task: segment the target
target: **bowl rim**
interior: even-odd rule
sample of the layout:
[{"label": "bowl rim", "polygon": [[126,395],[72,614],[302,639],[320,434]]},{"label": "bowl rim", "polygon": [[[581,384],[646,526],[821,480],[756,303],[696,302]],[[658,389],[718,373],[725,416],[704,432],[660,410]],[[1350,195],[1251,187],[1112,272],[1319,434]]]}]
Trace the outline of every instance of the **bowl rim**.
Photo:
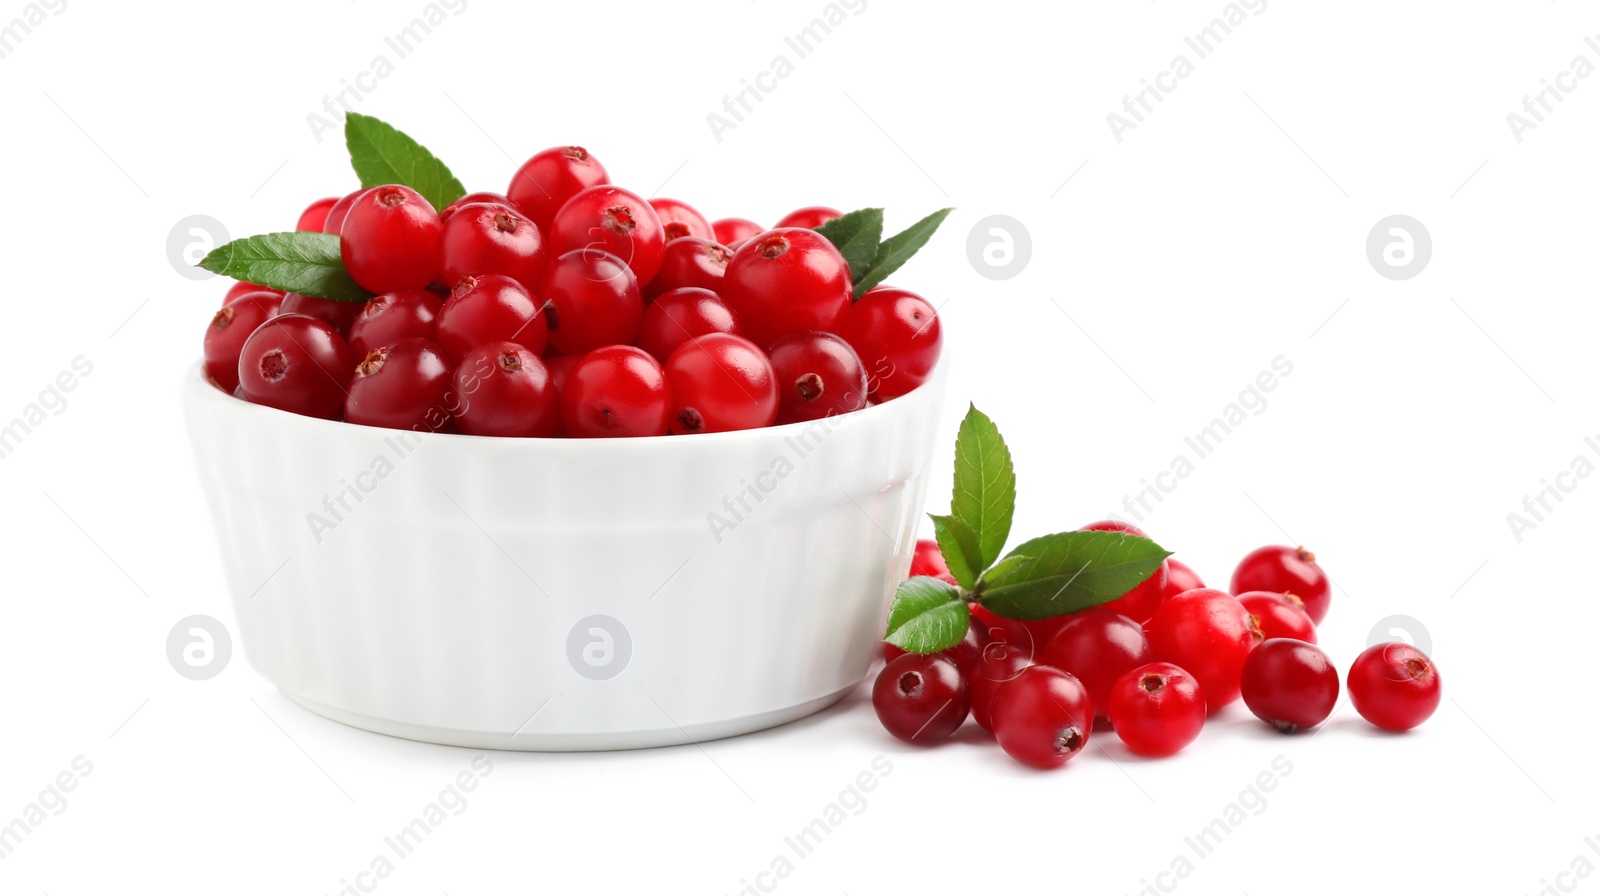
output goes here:
[{"label": "bowl rim", "polygon": [[863,426],[922,400],[937,399],[947,377],[950,364],[946,353],[942,352],[934,368],[920,385],[901,396],[860,410],[811,420],[751,429],[702,434],[591,438],[494,436],[395,429],[308,416],[250,402],[225,391],[206,374],[204,359],[196,361],[185,376],[186,390],[191,397],[228,409],[227,413],[239,413],[261,417],[276,415],[293,418],[293,425],[336,427],[345,432],[355,430],[380,433],[412,432],[424,438],[446,440],[445,444],[476,445],[531,448],[576,451],[638,446],[718,444],[746,440],[781,440],[790,435],[806,431],[827,420],[838,421],[831,428]]}]

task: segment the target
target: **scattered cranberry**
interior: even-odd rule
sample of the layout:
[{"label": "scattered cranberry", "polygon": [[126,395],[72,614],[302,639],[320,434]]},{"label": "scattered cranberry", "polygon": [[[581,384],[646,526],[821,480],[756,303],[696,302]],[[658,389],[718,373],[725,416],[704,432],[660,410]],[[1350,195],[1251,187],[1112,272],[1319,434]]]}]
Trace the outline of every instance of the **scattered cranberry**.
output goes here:
[{"label": "scattered cranberry", "polygon": [[530,290],[537,288],[546,262],[542,235],[534,223],[506,205],[475,203],[459,206],[443,225],[441,280],[452,285],[467,275],[503,274],[516,280]]},{"label": "scattered cranberry", "polygon": [[567,146],[547,149],[535,154],[516,172],[505,194],[515,206],[546,231],[565,202],[583,189],[609,182],[607,172],[601,164],[581,146]]},{"label": "scattered cranberry", "polygon": [[852,289],[849,268],[836,248],[824,237],[814,231],[795,228],[768,231],[742,246],[735,254],[726,271],[721,294],[739,318],[742,327],[758,345],[769,345],[780,337],[804,328],[834,333],[849,306]]},{"label": "scattered cranberry", "polygon": [[836,219],[842,216],[841,212],[833,208],[818,206],[812,206],[799,209],[789,213],[779,220],[774,228],[783,228],[788,227],[814,229],[828,221]]},{"label": "scattered cranberry", "polygon": [[435,431],[443,428],[451,418],[445,401],[452,381],[451,366],[439,346],[427,340],[413,337],[371,350],[356,366],[344,407],[344,417],[347,422],[378,427]]},{"label": "scattered cranberry", "polygon": [[971,705],[971,691],[960,671],[953,662],[939,655],[905,654],[884,667],[874,684],[872,697],[874,708],[883,726],[895,737],[914,744],[932,743],[945,738],[958,729],[967,716]]},{"label": "scattered cranberry", "polygon": [[1145,629],[1155,659],[1177,665],[1189,672],[1200,683],[1210,711],[1215,712],[1239,697],[1240,674],[1248,654],[1262,639],[1259,626],[1237,599],[1225,592],[1212,589],[1198,589],[1174,596],[1163,603]]},{"label": "scattered cranberry", "polygon": [[462,432],[474,435],[520,437],[547,437],[554,434],[560,421],[557,389],[545,365],[534,353],[514,342],[489,342],[476,347],[464,356],[455,371],[453,381],[457,402],[453,410],[455,419]]},{"label": "scattered cranberry", "polygon": [[584,189],[567,201],[557,213],[549,228],[549,236],[554,252],[563,253],[584,249],[602,250],[618,257],[631,269],[639,283],[649,283],[661,266],[665,244],[662,224],[650,204],[629,191],[611,185],[600,185]]},{"label": "scattered cranberry", "polygon": [[1433,714],[1441,701],[1441,682],[1437,668],[1425,654],[1410,645],[1398,641],[1372,646],[1358,656],[1350,668],[1346,682],[1352,703],[1363,718],[1377,727],[1391,731],[1406,731],[1419,725]]},{"label": "scattered cranberry", "polygon": [[739,335],[739,329],[732,313],[715,293],[702,288],[686,287],[665,292],[644,309],[636,344],[663,364],[678,347],[691,338],[712,333],[726,333]]},{"label": "scattered cranberry", "polygon": [[1002,686],[1018,676],[1024,670],[1033,665],[1031,652],[1020,649],[1015,645],[1001,641],[992,641],[985,645],[978,661],[967,675],[972,692],[972,716],[983,730],[993,733],[991,714],[996,695]]},{"label": "scattered cranberry", "polygon": [[809,421],[854,411],[865,407],[867,399],[867,374],[855,352],[845,340],[833,334],[803,329],[780,338],[770,345],[769,356],[779,388],[778,424]]},{"label": "scattered cranberry", "polygon": [[1304,605],[1296,595],[1273,592],[1253,591],[1238,595],[1239,601],[1253,617],[1257,619],[1264,639],[1287,638],[1316,644],[1317,640],[1315,625],[1305,610]]},{"label": "scattered cranberry", "polygon": [[302,295],[297,293],[287,293],[282,296],[281,313],[288,314],[303,314],[323,320],[333,326],[342,338],[348,339],[354,323],[364,311],[365,303],[358,301],[339,301]]},{"label": "scattered cranberry", "polygon": [[1038,653],[1038,662],[1074,674],[1083,685],[1096,709],[1098,721],[1106,717],[1111,686],[1125,673],[1151,661],[1149,644],[1140,624],[1103,606],[1073,613]]},{"label": "scattered cranberry", "polygon": [[1127,672],[1111,686],[1107,715],[1118,736],[1131,751],[1140,755],[1155,757],[1171,756],[1192,742],[1203,728],[1207,714],[1207,706],[1199,682],[1184,669],[1169,663],[1150,663]]},{"label": "scattered cranberry", "polygon": [[993,699],[990,714],[993,734],[1002,748],[1019,762],[1039,768],[1055,768],[1067,762],[1087,745],[1095,712],[1089,695],[1077,677],[1049,666],[1035,665],[1027,668],[999,687]]},{"label": "scattered cranberry", "polygon": [[668,431],[668,394],[666,377],[660,364],[644,351],[635,347],[616,345],[596,349],[583,356],[572,368],[562,389],[561,406],[564,429],[569,436],[584,438],[666,435]]},{"label": "scattered cranberry", "polygon": [[242,347],[255,329],[268,320],[278,315],[281,296],[273,291],[245,292],[218,310],[206,330],[203,347],[206,374],[225,391],[231,393],[239,386],[239,359]]},{"label": "scattered cranberry", "polygon": [[926,300],[906,290],[880,286],[868,291],[849,308],[838,331],[857,351],[869,373],[869,382],[875,398],[886,400],[905,394],[923,383],[933,371],[941,351],[942,335],[936,311]]},{"label": "scattered cranberry", "polygon": [[710,222],[697,210],[688,204],[678,200],[666,198],[653,198],[648,201],[662,223],[665,240],[669,243],[674,240],[686,237],[693,237],[710,240],[715,238],[715,233]]},{"label": "scattered cranberry", "polygon": [[926,576],[939,579],[950,584],[955,584],[953,578],[936,541],[932,539],[921,539],[916,542],[908,577]]},{"label": "scattered cranberry", "polygon": [[644,311],[637,281],[633,273],[619,257],[597,249],[578,249],[561,255],[551,264],[538,291],[546,306],[552,349],[563,354],[581,355],[602,346],[632,344],[638,335]]},{"label": "scattered cranberry", "polygon": [[1231,589],[1235,594],[1253,591],[1291,592],[1300,598],[1313,622],[1320,624],[1327,614],[1331,599],[1331,588],[1329,578],[1315,562],[1315,555],[1303,547],[1267,546],[1254,550],[1242,560],[1233,573]]},{"label": "scattered cranberry", "polygon": [[251,293],[264,291],[274,293],[280,297],[284,295],[282,291],[244,281],[237,281],[227,291],[221,304],[225,306],[240,296]]},{"label": "scattered cranberry", "polygon": [[736,243],[742,242],[762,233],[765,229],[755,222],[745,218],[725,218],[712,222],[715,241],[725,246],[731,247]]},{"label": "scattered cranberry", "polygon": [[1241,676],[1241,693],[1246,706],[1258,717],[1283,733],[1291,733],[1318,725],[1330,715],[1337,701],[1339,690],[1339,673],[1323,651],[1312,643],[1288,638],[1267,639],[1251,652],[1244,665]]},{"label": "scattered cranberry", "polygon": [[656,276],[644,291],[646,298],[653,298],[674,289],[692,287],[716,291],[720,289],[726,269],[734,253],[719,243],[692,236],[671,240],[665,247],[661,266]]},{"label": "scattered cranberry", "polygon": [[329,197],[312,202],[300,215],[295,229],[299,231],[322,232],[329,213],[341,197]]},{"label": "scattered cranberry", "polygon": [[509,198],[502,194],[490,192],[474,192],[467,194],[451,203],[439,212],[441,222],[446,222],[459,210],[464,206],[476,204],[491,204],[505,206],[522,215],[521,211]]},{"label": "scattered cranberry", "polygon": [[363,188],[352,192],[339,199],[330,209],[322,227],[322,232],[339,236],[350,209],[367,190]]},{"label": "scattered cranberry", "polygon": [[741,337],[723,333],[714,333],[692,338],[676,349],[664,365],[671,395],[670,427],[674,434],[690,434],[722,432],[769,426],[776,420],[779,406],[778,390],[771,361],[755,344]]},{"label": "scattered cranberry", "polygon": [[445,302],[428,290],[402,290],[373,297],[361,307],[361,311],[350,326],[348,343],[353,357],[364,358],[371,350],[404,338],[413,337],[437,342],[437,320]]},{"label": "scattered cranberry", "polygon": [[337,417],[344,404],[349,367],[348,346],[327,322],[302,314],[282,314],[257,327],[245,342],[240,352],[238,376],[245,397],[252,402],[303,415],[331,419]]},{"label": "scattered cranberry", "polygon": [[543,352],[547,341],[547,326],[545,318],[529,292],[517,281],[503,274],[463,277],[439,312],[437,324],[438,343],[454,358],[464,357],[472,348],[487,342],[509,341],[517,343],[537,354]]},{"label": "scattered cranberry", "polygon": [[1169,557],[1166,561],[1168,568],[1168,582],[1166,596],[1170,597],[1185,591],[1206,587],[1202,580],[1194,570],[1180,561]]},{"label": "scattered cranberry", "polygon": [[340,229],[341,253],[346,271],[360,285],[372,293],[384,293],[402,289],[428,287],[440,274],[442,225],[433,207],[413,189],[398,185],[386,185],[369,189],[352,205]]}]

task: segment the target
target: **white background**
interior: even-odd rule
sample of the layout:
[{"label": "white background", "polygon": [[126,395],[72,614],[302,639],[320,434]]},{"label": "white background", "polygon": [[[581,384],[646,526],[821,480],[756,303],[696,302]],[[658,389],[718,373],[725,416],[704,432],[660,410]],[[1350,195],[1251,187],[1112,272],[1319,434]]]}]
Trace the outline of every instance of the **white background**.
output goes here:
[{"label": "white background", "polygon": [[[584,143],[623,185],[769,223],[797,205],[886,206],[894,228],[946,204],[959,211],[896,280],[940,305],[953,370],[944,445],[969,399],[995,417],[1013,446],[1020,482],[1019,539],[1113,513],[1280,355],[1294,371],[1142,524],[1216,585],[1245,551],[1265,542],[1310,545],[1339,586],[1321,641],[1343,667],[1390,614],[1430,636],[1447,695],[1435,719],[1409,736],[1378,736],[1344,704],[1318,734],[1278,737],[1235,705],[1177,759],[1135,761],[1109,736],[1062,771],[1038,774],[1013,763],[969,726],[948,746],[912,750],[885,735],[861,691],[829,711],[774,731],[698,746],[593,755],[489,754],[494,771],[376,893],[552,892],[797,893],[1080,892],[1600,892],[1570,870],[1595,861],[1592,644],[1600,480],[1590,476],[1519,540],[1506,518],[1600,437],[1594,400],[1597,77],[1584,79],[1519,143],[1505,117],[1582,55],[1599,64],[1600,15],[1578,3],[1268,4],[1201,61],[1187,45],[1224,3],[918,4],[868,0],[800,61],[785,44],[824,3],[504,4],[468,0],[403,60],[384,44],[425,7],[412,3],[143,4],[67,0],[0,58],[6,209],[0,228],[6,271],[0,421],[21,413],[79,355],[94,365],[65,404],[0,462],[5,587],[0,639],[0,824],[82,755],[94,770],[0,865],[4,893],[335,893],[478,754],[349,730],[290,705],[238,656],[217,679],[190,682],[168,666],[164,640],[177,619],[200,612],[233,622],[176,398],[225,283],[185,279],[168,259],[168,233],[187,215],[214,216],[235,236],[289,228],[304,203],[355,186],[336,128],[318,142],[306,117],[385,54],[395,66],[356,106],[401,125],[449,162],[471,189],[503,189],[516,162],[551,144]],[[891,766],[860,808],[782,881],[757,875],[874,760]],[[1412,280],[1380,278],[1364,252],[1369,229],[1390,214],[1413,215],[1432,233],[1432,261]],[[1017,219],[1031,235],[1033,257],[1013,279],[986,279],[965,250],[972,225],[995,213]],[[1293,767],[1207,858],[1185,846],[1279,758]],[[1182,53],[1195,69],[1119,143],[1105,117]],[[783,53],[796,65],[743,121],[715,138],[706,117]],[[1182,854],[1195,865],[1187,878],[1159,877]],[[928,507],[944,508],[949,480],[940,474]],[[3,0],[0,24],[28,7]]]}]

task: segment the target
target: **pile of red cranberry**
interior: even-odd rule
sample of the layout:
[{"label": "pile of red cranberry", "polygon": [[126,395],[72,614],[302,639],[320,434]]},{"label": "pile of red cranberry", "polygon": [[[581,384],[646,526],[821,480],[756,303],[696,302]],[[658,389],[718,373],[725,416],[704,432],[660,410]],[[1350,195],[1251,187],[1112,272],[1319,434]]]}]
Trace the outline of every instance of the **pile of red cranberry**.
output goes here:
[{"label": "pile of red cranberry", "polygon": [[417,191],[402,185],[377,186],[311,204],[296,228],[339,235],[343,265],[354,282],[376,296],[365,303],[334,301],[237,283],[208,327],[204,344],[206,372],[219,386],[249,401],[301,414],[375,426],[501,436],[621,437],[728,431],[810,420],[848,412],[903,395],[923,383],[937,362],[942,338],[934,308],[917,294],[880,285],[852,301],[852,271],[836,247],[814,228],[840,214],[819,206],[792,212],[770,230],[738,217],[712,222],[680,200],[643,198],[609,183],[606,169],[580,146],[540,151],[518,170],[505,194],[471,193],[438,212]]},{"label": "pile of red cranberry", "polygon": [[[1330,581],[1304,548],[1269,546],[1250,552],[1234,570],[1229,592],[1207,588],[1191,568],[1169,557],[1147,581],[1108,604],[1053,619],[1026,622],[999,617],[973,603],[968,636],[957,646],[937,654],[909,654],[885,644],[886,665],[873,686],[873,704],[888,732],[911,743],[933,743],[952,735],[969,715],[1015,759],[1038,768],[1062,766],[1086,746],[1093,730],[1111,728],[1132,753],[1167,757],[1196,739],[1209,715],[1240,698],[1255,715],[1285,734],[1314,727],[1331,715],[1341,688],[1337,669],[1317,644],[1316,628],[1330,608]],[[1406,731],[1426,721],[1441,701],[1440,675],[1431,660],[1413,646],[1397,642],[1375,645],[1356,657],[1346,683],[1352,704],[1365,719],[1384,730]],[[934,541],[919,541],[911,573],[953,581]],[[1083,529],[1144,534],[1128,524],[1106,520]]]}]

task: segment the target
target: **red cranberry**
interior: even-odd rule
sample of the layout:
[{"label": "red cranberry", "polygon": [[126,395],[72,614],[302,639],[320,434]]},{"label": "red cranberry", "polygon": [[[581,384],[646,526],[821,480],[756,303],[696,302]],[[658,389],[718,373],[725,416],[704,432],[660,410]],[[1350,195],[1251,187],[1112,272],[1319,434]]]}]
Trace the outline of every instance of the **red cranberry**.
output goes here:
[{"label": "red cranberry", "polygon": [[1003,641],[992,641],[984,647],[979,660],[967,675],[972,692],[972,716],[983,730],[992,733],[992,721],[991,714],[996,695],[1001,687],[1016,677],[1025,669],[1033,665],[1031,654]]},{"label": "red cranberry", "polygon": [[299,216],[296,226],[296,231],[322,232],[329,213],[335,204],[339,201],[339,197],[329,197],[312,202]]},{"label": "red cranberry", "polygon": [[879,719],[889,733],[906,742],[918,744],[931,743],[945,738],[958,729],[967,716],[971,702],[970,688],[957,667],[949,659],[936,655],[905,654],[885,666],[874,683],[872,700]]},{"label": "red cranberry", "polygon": [[732,247],[734,243],[742,242],[762,233],[766,229],[753,221],[742,218],[725,218],[712,222],[712,227],[715,241],[723,245]]},{"label": "red cranberry", "polygon": [[671,395],[670,429],[675,435],[722,432],[771,426],[778,413],[779,399],[773,368],[768,358],[756,345],[741,337],[723,333],[713,333],[692,338],[676,349],[664,365]]},{"label": "red cranberry", "polygon": [[1346,681],[1352,703],[1363,718],[1379,728],[1391,731],[1404,731],[1418,726],[1433,714],[1441,700],[1442,686],[1437,668],[1423,652],[1408,644],[1393,642],[1372,646],[1359,655],[1350,668]]},{"label": "red cranberry", "polygon": [[936,541],[932,539],[920,539],[916,543],[908,577],[926,576],[939,579],[950,584],[956,584],[953,578]]},{"label": "red cranberry", "polygon": [[1194,677],[1180,667],[1167,663],[1152,663],[1131,670],[1119,678],[1111,687],[1107,715],[1118,736],[1132,752],[1143,756],[1161,757],[1172,755],[1193,741],[1203,728],[1207,714],[1207,706],[1199,684]]},{"label": "red cranberry", "polygon": [[451,203],[439,212],[441,222],[448,222],[449,218],[464,206],[476,204],[494,204],[508,207],[520,215],[524,215],[514,202],[502,194],[490,192],[474,192],[467,194]]},{"label": "red cranberry", "polygon": [[678,347],[691,338],[712,333],[725,333],[739,335],[739,329],[732,313],[715,293],[705,289],[686,287],[665,292],[644,309],[637,345],[664,363]]},{"label": "red cranberry", "polygon": [[566,146],[547,149],[534,155],[516,172],[506,193],[515,206],[547,232],[558,211],[566,201],[585,188],[609,182],[607,172],[601,164],[581,146]]},{"label": "red cranberry", "polygon": [[849,308],[838,331],[857,351],[869,373],[869,383],[876,399],[887,400],[905,394],[923,383],[933,371],[941,352],[942,335],[936,311],[930,303],[910,291],[880,286],[869,290]]},{"label": "red cranberry", "polygon": [[1043,665],[1035,665],[1025,669],[1000,687],[994,697],[990,713],[993,734],[1003,749],[1020,762],[1038,768],[1054,768],[1064,764],[1080,752],[1088,743],[1094,715],[1091,699],[1082,684],[1071,674]]},{"label": "red cranberry", "polygon": [[1315,562],[1315,555],[1303,547],[1267,546],[1254,550],[1241,561],[1233,573],[1231,588],[1232,592],[1265,591],[1293,593],[1300,598],[1313,622],[1320,624],[1327,614],[1331,600],[1331,584],[1326,574]]},{"label": "red cranberry", "polygon": [[238,375],[243,394],[249,401],[302,415],[332,419],[338,416],[345,401],[347,380],[350,367],[346,344],[336,331],[324,321],[302,314],[281,314],[258,326],[245,342],[240,353]]},{"label": "red cranberry", "polygon": [[446,402],[452,379],[452,368],[439,346],[425,339],[407,338],[372,350],[357,364],[343,409],[346,422],[386,428],[428,431],[443,429],[451,417]]},{"label": "red cranberry", "polygon": [[581,249],[563,254],[551,263],[538,294],[545,300],[552,348],[561,354],[580,355],[602,346],[632,344],[638,336],[644,310],[636,278],[619,257],[597,249]]},{"label": "red cranberry", "polygon": [[798,228],[814,229],[826,222],[843,216],[841,212],[832,208],[820,206],[813,206],[799,209],[789,213],[779,220],[775,228],[793,227]]},{"label": "red cranberry", "polygon": [[1323,651],[1313,644],[1288,638],[1267,639],[1250,652],[1241,674],[1241,693],[1246,706],[1258,717],[1284,734],[1317,726],[1332,713],[1339,694],[1339,673]]},{"label": "red cranberry", "polygon": [[1190,672],[1201,685],[1210,711],[1215,712],[1239,697],[1240,674],[1248,654],[1262,639],[1257,622],[1232,595],[1213,589],[1198,589],[1172,597],[1163,603],[1145,628],[1155,660],[1176,664]]},{"label": "red cranberry", "polygon": [[600,185],[582,190],[566,202],[557,213],[549,228],[549,237],[554,251],[559,254],[585,249],[602,250],[618,257],[630,268],[639,283],[649,283],[661,266],[665,244],[662,224],[650,204],[629,191],[611,185]]},{"label": "red cranberry", "polygon": [[533,222],[506,205],[477,203],[460,206],[443,226],[441,278],[449,285],[468,275],[503,274],[516,280],[529,290],[537,289],[546,262],[542,236]]},{"label": "red cranberry", "polygon": [[443,301],[428,290],[403,290],[374,297],[364,304],[349,329],[349,344],[352,356],[364,358],[371,350],[404,338],[415,337],[437,342],[437,319],[443,307]]},{"label": "red cranberry", "polygon": [[237,281],[227,291],[221,304],[225,306],[240,296],[251,293],[260,292],[271,292],[281,297],[285,294],[282,290],[277,290],[244,281]]},{"label": "red cranberry", "polygon": [[339,301],[302,295],[295,293],[287,293],[282,296],[281,313],[288,314],[303,314],[323,320],[333,326],[342,338],[348,339],[354,323],[364,311],[365,303],[358,301]]},{"label": "red cranberry", "polygon": [[520,344],[537,355],[544,350],[547,339],[546,319],[529,293],[518,281],[503,275],[489,274],[462,278],[440,311],[437,322],[438,343],[453,357],[460,358],[476,346],[490,342],[510,341]]},{"label": "red cranberry", "polygon": [[257,327],[279,314],[281,296],[272,290],[241,294],[215,313],[206,331],[203,346],[206,373],[225,392],[232,393],[239,385],[239,358],[243,345]]},{"label": "red cranberry", "polygon": [[661,365],[641,349],[618,345],[599,348],[586,354],[573,366],[562,389],[561,400],[563,426],[568,435],[581,438],[667,435],[668,393],[666,378]]},{"label": "red cranberry", "polygon": [[1192,568],[1173,558],[1169,557],[1166,561],[1168,568],[1168,583],[1165,596],[1170,597],[1184,591],[1206,587],[1202,580]]},{"label": "red cranberry", "polygon": [[1131,619],[1101,607],[1082,611],[1071,615],[1039,652],[1038,662],[1073,674],[1081,681],[1097,711],[1099,720],[1105,718],[1111,686],[1124,673],[1151,661],[1149,644],[1139,624]]},{"label": "red cranberry", "polygon": [[700,212],[682,201],[666,198],[652,198],[649,203],[662,223],[665,240],[669,242],[686,237],[694,237],[707,240],[714,239],[715,234],[711,224]]},{"label": "red cranberry", "polygon": [[664,250],[662,264],[656,276],[644,291],[647,298],[654,298],[664,293],[678,288],[693,287],[716,291],[721,288],[725,270],[734,253],[721,244],[691,236],[669,241]]},{"label": "red cranberry", "polygon": [[1287,638],[1313,643],[1317,642],[1315,626],[1306,612],[1303,604],[1295,595],[1272,592],[1256,591],[1238,595],[1239,602],[1257,619],[1264,639]]},{"label": "red cranberry", "polygon": [[855,352],[845,340],[830,333],[802,329],[780,338],[770,345],[769,355],[779,387],[780,406],[777,422],[781,424],[808,421],[850,412],[865,407],[867,399],[867,374]]},{"label": "red cranberry", "polygon": [[350,209],[368,189],[362,188],[345,195],[336,202],[330,209],[321,229],[325,233],[339,235]]},{"label": "red cranberry", "polygon": [[811,230],[790,228],[769,231],[739,248],[725,272],[721,293],[755,343],[766,346],[788,333],[805,329],[838,332],[837,328],[849,305],[852,289],[849,269],[839,252],[826,238]]},{"label": "red cranberry", "polygon": [[384,293],[402,289],[425,288],[440,274],[442,225],[433,207],[413,189],[399,185],[385,185],[368,190],[352,205],[340,229],[341,253],[346,270],[359,285],[373,293]]},{"label": "red cranberry", "polygon": [[555,434],[560,418],[557,389],[543,362],[529,350],[515,342],[492,342],[479,345],[467,353],[456,368],[453,379],[454,389],[460,399],[454,410],[455,419],[462,432],[475,435],[514,437],[547,437]]}]

